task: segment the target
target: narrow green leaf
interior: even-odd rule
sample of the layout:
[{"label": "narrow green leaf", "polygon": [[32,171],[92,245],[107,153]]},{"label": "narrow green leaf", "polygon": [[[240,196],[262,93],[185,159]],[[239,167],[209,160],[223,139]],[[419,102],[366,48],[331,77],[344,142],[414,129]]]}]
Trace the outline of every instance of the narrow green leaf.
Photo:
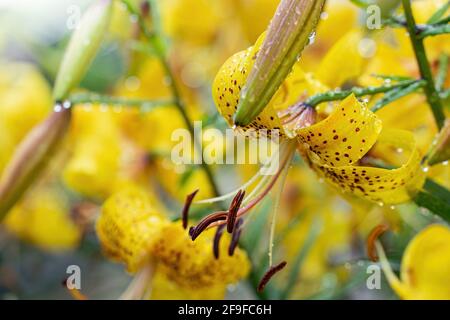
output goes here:
[{"label": "narrow green leaf", "polygon": [[445,25],[438,24],[440,25],[430,25],[426,26],[426,28],[419,33],[419,39],[422,39],[426,37],[435,36],[443,34],[447,34],[450,33],[450,25],[448,24],[443,24]]},{"label": "narrow green leaf", "polygon": [[427,24],[434,24],[438,22],[444,15],[450,7],[450,1],[448,1],[443,5],[428,19]]},{"label": "narrow green leaf", "polygon": [[153,100],[135,99],[131,99],[123,97],[117,97],[88,92],[78,93],[71,95],[68,99],[72,105],[88,103],[99,103],[106,104],[112,106],[135,107],[140,108],[146,112],[153,110],[155,108],[166,106],[173,106],[174,102],[171,100]]},{"label": "narrow green leaf", "polygon": [[189,166],[182,174],[178,182],[180,187],[184,187],[189,180],[192,176],[196,169],[196,166]]},{"label": "narrow green leaf", "polygon": [[446,188],[437,183],[433,180],[429,178],[426,180],[423,188],[429,193],[433,194],[434,196],[439,198],[444,202],[446,202],[449,206],[450,204],[450,191]]},{"label": "narrow green leaf", "polygon": [[397,88],[385,94],[371,109],[374,112],[376,112],[380,110],[380,109],[394,101],[399,99],[421,88],[425,85],[425,81],[418,81],[408,86],[404,87]]},{"label": "narrow green leaf", "polygon": [[420,191],[414,198],[414,202],[419,206],[427,209],[444,219],[445,221],[450,222],[450,205],[447,200],[440,197],[436,194],[430,193],[426,191]]},{"label": "narrow green leaf", "polygon": [[372,2],[374,1],[366,0],[350,0],[350,2],[351,2],[355,5],[363,9],[364,9],[368,6],[374,3]]},{"label": "narrow green leaf", "polygon": [[372,76],[376,78],[387,80],[396,81],[409,81],[414,80],[413,78],[406,76],[387,75],[382,74],[373,74]]}]

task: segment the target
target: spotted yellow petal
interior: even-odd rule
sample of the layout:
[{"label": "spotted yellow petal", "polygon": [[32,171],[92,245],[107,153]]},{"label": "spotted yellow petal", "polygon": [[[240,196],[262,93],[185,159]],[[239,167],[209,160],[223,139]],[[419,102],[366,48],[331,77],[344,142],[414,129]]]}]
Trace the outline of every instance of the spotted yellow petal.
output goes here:
[{"label": "spotted yellow petal", "polygon": [[[260,47],[264,38],[264,33],[258,40],[254,46],[244,51],[237,53],[229,58],[220,69],[215,78],[212,91],[214,100],[219,112],[224,118],[230,126],[233,126],[233,117],[236,111],[239,102],[240,92],[254,63]],[[255,120],[248,125],[240,129],[250,134],[251,130],[266,129],[279,129],[281,134],[283,133],[281,123],[271,104],[269,104],[258,116]]]},{"label": "spotted yellow petal", "polygon": [[233,256],[230,257],[227,253],[227,249],[230,242],[230,238],[228,234],[224,234],[220,243],[220,254],[219,259],[215,259],[212,250],[212,243],[215,230],[211,229],[201,234],[201,236],[194,241],[191,240],[187,231],[183,229],[180,223],[176,222],[166,226],[163,231],[163,235],[154,246],[153,256],[159,265],[158,268],[167,274],[168,278],[175,282],[181,287],[191,289],[210,288],[220,284],[224,285],[236,282],[248,275],[250,267],[249,261],[245,252],[237,248]]},{"label": "spotted yellow petal", "polygon": [[161,231],[167,222],[164,216],[156,210],[152,202],[152,198],[143,190],[136,188],[129,188],[112,195],[103,205],[102,212],[96,224],[96,230],[105,254],[112,259],[125,264],[129,272],[133,273],[139,270],[145,263],[149,262],[151,250],[152,246],[158,238]]},{"label": "spotted yellow petal", "polygon": [[311,152],[324,164],[332,166],[338,166],[354,164],[366,154],[375,143],[381,130],[382,126],[381,122],[376,115],[356,99],[354,95],[350,95],[341,103],[328,118],[312,126],[301,129],[297,132],[300,141],[307,144]]},{"label": "spotted yellow petal", "polygon": [[[377,203],[390,204],[400,203],[409,200],[412,194],[420,188],[424,180],[424,174],[420,169],[420,157],[414,137],[411,132],[394,129],[381,129],[381,122],[374,114],[352,96],[350,96],[341,103],[328,118],[308,128],[301,129],[298,134],[312,167],[330,183],[345,193],[349,193]],[[374,146],[375,142],[391,145],[409,152],[409,157],[406,163],[395,169],[390,170],[381,168],[358,166],[357,162]]]},{"label": "spotted yellow petal", "polygon": [[210,287],[194,288],[186,288],[171,280],[168,276],[164,269],[159,266],[155,269],[155,274],[152,280],[152,290],[149,298],[152,300],[221,300],[225,298],[226,291],[226,286],[221,283]]}]

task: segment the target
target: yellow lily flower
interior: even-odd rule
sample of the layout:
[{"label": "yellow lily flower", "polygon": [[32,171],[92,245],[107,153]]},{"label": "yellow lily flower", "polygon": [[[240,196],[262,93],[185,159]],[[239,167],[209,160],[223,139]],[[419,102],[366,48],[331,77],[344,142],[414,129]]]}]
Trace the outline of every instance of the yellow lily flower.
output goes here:
[{"label": "yellow lily flower", "polygon": [[[253,128],[260,129],[279,129],[281,136],[286,138],[293,143],[298,143],[301,153],[305,156],[312,168],[316,171],[327,181],[343,192],[361,197],[374,202],[390,204],[403,202],[410,199],[410,193],[420,188],[424,177],[420,169],[420,157],[416,147],[414,138],[409,132],[391,129],[382,129],[382,124],[379,118],[353,96],[348,97],[335,107],[331,114],[325,119],[315,124],[309,119],[305,121],[304,116],[308,113],[314,113],[309,107],[300,103],[280,112],[280,107],[275,108],[276,102],[280,95],[286,95],[282,86],[264,111],[248,126],[240,129],[246,131]],[[252,66],[262,40],[261,37],[254,46],[245,51],[236,54],[227,61],[219,71],[213,85],[213,97],[220,113],[230,125],[239,99],[240,89],[245,82],[248,72]],[[410,151],[410,156],[406,163],[395,170],[358,166],[359,161],[377,142],[387,144]],[[296,76],[296,68],[286,79],[287,83]]]},{"label": "yellow lily flower", "polygon": [[[229,256],[223,253],[216,259],[213,255],[211,234],[200,237],[198,241],[192,242],[188,235],[179,222],[170,222],[154,205],[154,199],[141,189],[131,188],[115,194],[106,201],[96,225],[96,230],[106,255],[112,259],[125,264],[129,272],[136,273],[150,263],[155,265],[159,285],[165,282],[174,283],[169,286],[183,288],[184,292],[196,292],[205,289],[209,292],[220,292],[222,299],[227,285],[238,281],[247,275],[250,267],[246,254],[237,248],[233,255]],[[152,297],[168,297],[173,290],[167,289],[161,293],[155,292]],[[225,238],[221,242],[219,250],[223,251],[228,247],[229,239]]]},{"label": "yellow lily flower", "polygon": [[430,225],[417,234],[408,245],[403,256],[401,266],[400,279],[394,274],[385,255],[380,243],[376,243],[377,252],[387,279],[395,292],[403,299],[423,300],[430,299],[446,300],[450,299],[450,231],[448,227],[443,225]]}]

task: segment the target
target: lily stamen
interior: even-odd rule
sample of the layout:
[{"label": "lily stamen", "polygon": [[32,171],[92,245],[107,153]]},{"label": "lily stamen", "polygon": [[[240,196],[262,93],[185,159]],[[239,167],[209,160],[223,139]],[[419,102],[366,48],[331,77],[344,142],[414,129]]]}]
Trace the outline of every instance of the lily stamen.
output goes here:
[{"label": "lily stamen", "polygon": [[215,259],[219,259],[219,254],[220,242],[223,232],[225,225],[222,225],[218,227],[215,234],[213,242],[213,252]]},{"label": "lily stamen", "polygon": [[297,103],[291,106],[284,112],[283,111],[283,116],[280,116],[283,125],[291,127],[295,130],[303,128],[308,127],[315,123],[317,119],[317,113],[314,108],[302,102]]},{"label": "lily stamen", "polygon": [[209,215],[202,219],[197,226],[194,226],[190,228],[189,233],[190,236],[193,241],[205,230],[213,223],[219,221],[223,220],[225,223],[225,219],[226,221],[228,215],[228,211],[220,211]]},{"label": "lily stamen", "polygon": [[245,195],[245,191],[243,191],[239,190],[239,191],[233,200],[228,211],[229,211],[229,213],[227,217],[227,231],[228,233],[232,233],[234,228],[235,228],[236,217]]},{"label": "lily stamen", "polygon": [[[232,234],[232,238],[228,249],[228,254],[229,256],[233,256],[235,250],[238,244],[240,236],[242,231],[242,227],[243,221],[244,220],[241,219],[237,220],[235,227]],[[220,225],[219,228],[221,227]]]},{"label": "lily stamen", "polygon": [[67,286],[67,280],[69,279],[64,279],[62,282],[62,284],[68,291],[72,297],[76,300],[88,300],[88,297],[82,293],[81,292],[79,289],[73,288],[72,289]]},{"label": "lily stamen", "polygon": [[262,292],[267,284],[273,276],[284,268],[287,264],[287,262],[285,261],[283,261],[277,265],[271,267],[265,274],[261,280],[258,286],[257,290],[258,292]]},{"label": "lily stamen", "polygon": [[188,224],[188,216],[190,207],[195,196],[198,193],[199,189],[196,190],[187,196],[185,202],[182,213],[182,224],[184,229],[186,229]]},{"label": "lily stamen", "polygon": [[389,228],[387,225],[383,224],[377,226],[372,230],[367,239],[366,248],[367,246],[367,254],[371,261],[376,262],[380,259],[379,258],[376,251],[376,242],[382,234],[388,230]]}]

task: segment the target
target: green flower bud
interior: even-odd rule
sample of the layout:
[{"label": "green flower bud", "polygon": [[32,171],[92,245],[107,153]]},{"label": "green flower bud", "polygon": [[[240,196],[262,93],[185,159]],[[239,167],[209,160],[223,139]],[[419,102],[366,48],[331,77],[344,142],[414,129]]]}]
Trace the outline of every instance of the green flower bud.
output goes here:
[{"label": "green flower bud", "polygon": [[49,117],[40,124],[33,128],[23,141],[19,145],[0,179],[0,221],[21,197],[42,171],[55,150],[58,143],[65,135],[70,123],[71,115],[70,103],[67,102],[55,105],[55,110]]},{"label": "green flower bud", "polygon": [[238,126],[244,126],[249,124],[264,109],[289,73],[295,63],[299,58],[302,51],[308,43],[320,16],[325,0],[282,0],[278,7],[270,25],[265,39],[257,56],[256,60],[241,94],[237,112],[235,118],[235,124]]},{"label": "green flower bud", "polygon": [[88,9],[79,23],[78,27],[73,34],[68,45],[58,72],[54,87],[53,96],[56,101],[61,101],[66,99],[71,90],[79,84],[96,54],[100,46],[102,39],[108,28],[112,10],[112,0],[99,0],[92,4]]}]

